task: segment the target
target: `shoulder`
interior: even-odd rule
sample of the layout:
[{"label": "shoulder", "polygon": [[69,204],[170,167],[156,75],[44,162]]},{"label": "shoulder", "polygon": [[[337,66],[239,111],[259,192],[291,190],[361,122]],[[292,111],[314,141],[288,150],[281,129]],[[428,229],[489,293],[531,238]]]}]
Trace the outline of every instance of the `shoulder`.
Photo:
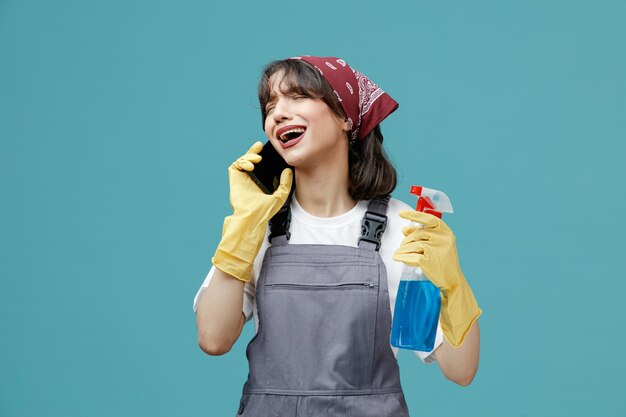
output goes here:
[{"label": "shoulder", "polygon": [[406,203],[400,200],[393,198],[391,198],[388,205],[388,215],[393,214],[398,215],[399,212],[403,210],[413,210],[414,208],[410,206]]},{"label": "shoulder", "polygon": [[410,221],[399,216],[401,210],[412,210],[413,208],[403,201],[397,199],[391,198],[388,205],[387,214],[387,225],[383,237],[383,241],[385,241],[394,248],[398,246],[400,242],[404,239],[404,235],[402,232],[402,228],[409,225]]},{"label": "shoulder", "polygon": [[399,213],[404,210],[413,210],[413,208],[406,203],[402,201],[397,199],[391,198],[388,205],[387,215],[388,219],[388,227],[392,229],[399,229],[410,224],[410,221],[401,217],[400,217]]}]

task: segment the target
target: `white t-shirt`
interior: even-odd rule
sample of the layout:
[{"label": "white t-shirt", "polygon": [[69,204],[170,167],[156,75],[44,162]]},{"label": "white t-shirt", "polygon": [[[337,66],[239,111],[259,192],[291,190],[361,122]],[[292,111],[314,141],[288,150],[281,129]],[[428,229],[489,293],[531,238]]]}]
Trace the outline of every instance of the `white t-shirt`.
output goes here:
[{"label": "white t-shirt", "polygon": [[[326,218],[314,216],[304,211],[297,201],[294,193],[291,204],[291,220],[290,229],[291,235],[289,243],[294,244],[317,244],[340,245],[358,247],[358,239],[361,233],[361,221],[367,209],[369,201],[361,201],[349,211],[338,216]],[[399,216],[399,211],[413,209],[405,203],[392,198],[389,202],[387,213],[388,220],[379,251],[386,268],[391,311],[393,318],[396,296],[403,267],[403,263],[393,260],[392,256],[404,238],[402,228],[410,224],[409,220],[404,219]],[[243,311],[247,322],[251,317],[254,319],[255,331],[258,331],[258,316],[255,295],[255,289],[265,252],[269,245],[268,239],[269,231],[268,227],[262,246],[254,262],[252,281],[245,284],[243,298]],[[216,266],[213,266],[194,298],[193,308],[195,313],[200,298],[212,278]],[[414,351],[424,363],[436,362],[435,356],[428,352]],[[443,341],[443,336],[439,323],[433,350],[437,348]],[[397,357],[397,349],[392,346],[392,350]]]}]

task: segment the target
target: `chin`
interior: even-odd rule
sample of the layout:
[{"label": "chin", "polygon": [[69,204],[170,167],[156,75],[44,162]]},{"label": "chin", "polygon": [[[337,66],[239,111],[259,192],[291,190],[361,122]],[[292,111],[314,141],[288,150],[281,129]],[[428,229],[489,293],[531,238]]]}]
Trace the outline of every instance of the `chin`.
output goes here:
[{"label": "chin", "polygon": [[303,159],[304,158],[296,156],[290,155],[284,158],[287,164],[295,168],[297,168],[303,165]]},{"label": "chin", "polygon": [[288,164],[292,166],[297,167],[303,164],[308,158],[307,154],[306,149],[302,148],[290,148],[286,149],[281,149],[281,153],[283,158]]}]

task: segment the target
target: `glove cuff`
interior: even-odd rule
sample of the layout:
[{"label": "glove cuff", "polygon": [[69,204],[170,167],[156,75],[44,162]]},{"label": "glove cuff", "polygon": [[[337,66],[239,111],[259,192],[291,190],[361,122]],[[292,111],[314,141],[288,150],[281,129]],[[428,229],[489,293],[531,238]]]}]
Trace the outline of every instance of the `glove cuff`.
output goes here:
[{"label": "glove cuff", "polygon": [[226,273],[231,275],[240,280],[246,282],[250,281],[252,274],[253,263],[260,249],[267,225],[261,225],[252,228],[247,220],[231,216],[224,225],[222,238],[213,258],[212,259],[213,264],[219,269]]},{"label": "glove cuff", "polygon": [[470,287],[465,283],[454,289],[441,294],[441,307],[440,324],[445,337],[449,344],[457,349],[464,341],[466,336],[474,322],[478,319],[482,312],[477,303]]},{"label": "glove cuff", "polygon": [[246,282],[250,282],[252,275],[252,270],[253,264],[244,259],[239,258],[225,251],[223,251],[218,248],[212,260],[213,265],[224,273],[228,274],[241,281]]}]

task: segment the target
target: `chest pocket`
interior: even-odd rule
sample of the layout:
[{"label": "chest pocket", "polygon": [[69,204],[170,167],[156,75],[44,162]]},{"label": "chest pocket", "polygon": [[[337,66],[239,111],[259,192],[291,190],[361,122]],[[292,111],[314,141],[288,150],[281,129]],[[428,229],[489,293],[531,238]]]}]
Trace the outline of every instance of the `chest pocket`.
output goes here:
[{"label": "chest pocket", "polygon": [[334,262],[314,263],[299,262],[295,263],[277,263],[269,266],[264,287],[267,352],[268,383],[272,389],[286,389],[307,391],[342,390],[352,390],[370,386],[371,382],[379,284],[379,272],[376,264],[356,262]]}]

